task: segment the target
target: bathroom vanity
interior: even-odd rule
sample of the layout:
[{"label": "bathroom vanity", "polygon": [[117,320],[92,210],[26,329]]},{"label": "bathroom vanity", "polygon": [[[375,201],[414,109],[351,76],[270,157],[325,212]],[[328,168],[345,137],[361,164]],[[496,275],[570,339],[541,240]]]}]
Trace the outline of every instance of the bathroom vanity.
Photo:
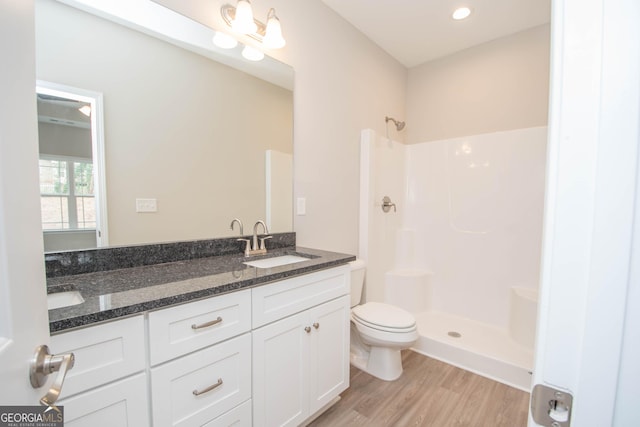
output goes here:
[{"label": "bathroom vanity", "polygon": [[[245,264],[248,260],[240,253],[226,253],[223,242],[215,240],[210,253],[179,249],[178,260],[167,261],[168,246],[186,243],[133,247],[150,253],[133,264],[153,258],[160,263],[125,267],[104,261],[104,257],[132,262],[136,257],[124,257],[108,249],[50,255],[48,287],[50,294],[71,289],[81,294],[84,303],[50,310],[51,350],[57,354],[71,352],[75,353],[75,366],[67,374],[58,404],[64,405],[66,425],[137,425],[165,425],[250,426],[299,425],[328,407],[349,384],[349,307],[350,271],[347,264],[354,256],[291,246],[285,244],[256,259],[268,259],[266,266],[300,257],[292,263],[261,268]],[[79,274],[66,274],[71,271],[98,270]],[[105,263],[119,268],[103,270]],[[202,252],[209,256],[197,258]]]}]

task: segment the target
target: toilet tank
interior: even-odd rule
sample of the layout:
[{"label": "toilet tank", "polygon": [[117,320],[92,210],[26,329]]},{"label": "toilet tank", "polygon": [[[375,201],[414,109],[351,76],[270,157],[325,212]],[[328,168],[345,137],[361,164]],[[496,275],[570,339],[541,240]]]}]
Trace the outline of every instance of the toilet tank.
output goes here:
[{"label": "toilet tank", "polygon": [[360,304],[361,300],[364,283],[365,273],[365,268],[366,266],[364,260],[357,260],[349,263],[351,270],[351,308],[359,304]]}]

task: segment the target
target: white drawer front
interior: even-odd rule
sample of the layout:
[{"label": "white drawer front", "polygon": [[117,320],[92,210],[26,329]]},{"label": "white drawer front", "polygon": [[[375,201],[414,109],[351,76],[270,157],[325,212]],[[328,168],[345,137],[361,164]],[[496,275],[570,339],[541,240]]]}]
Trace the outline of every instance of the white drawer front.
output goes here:
[{"label": "white drawer front", "polygon": [[140,371],[145,370],[144,323],[143,315],[116,321],[51,336],[51,353],[58,354],[73,352],[75,356],[75,366],[67,373],[62,390],[61,398],[65,398],[86,390]]},{"label": "white drawer front", "polygon": [[252,289],[253,305],[252,327],[256,328],[327,301],[350,293],[350,267],[346,265],[304,275],[257,287]]},{"label": "white drawer front", "polygon": [[[154,368],[151,371],[151,383],[154,426],[183,426],[202,425],[212,420],[243,402],[251,398],[251,333],[240,336]],[[217,383],[221,384],[209,391],[204,391]],[[196,397],[193,391],[203,392]]]},{"label": "white drawer front", "polygon": [[149,313],[150,359],[152,366],[243,333],[251,330],[251,297],[250,290],[244,290]]},{"label": "white drawer front", "polygon": [[203,427],[252,427],[252,404],[250,399],[244,403],[224,414],[214,420],[203,425]]},{"label": "white drawer front", "polygon": [[149,417],[146,382],[145,374],[140,374],[133,377],[62,400],[57,404],[64,406],[64,426],[69,427],[82,427],[149,426]]}]

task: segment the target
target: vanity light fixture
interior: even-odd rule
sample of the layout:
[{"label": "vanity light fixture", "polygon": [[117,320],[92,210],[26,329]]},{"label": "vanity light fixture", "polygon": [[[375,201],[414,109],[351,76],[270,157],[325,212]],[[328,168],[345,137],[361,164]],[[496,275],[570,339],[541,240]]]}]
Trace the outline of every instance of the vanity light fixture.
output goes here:
[{"label": "vanity light fixture", "polygon": [[267,48],[272,49],[277,49],[281,48],[285,46],[286,42],[282,35],[281,25],[279,20],[275,13],[275,9],[271,8],[268,13],[265,34],[263,38],[263,43]]},{"label": "vanity light fixture", "polygon": [[467,7],[460,7],[456,9],[455,9],[451,16],[455,20],[461,20],[465,19],[469,17],[471,13],[471,9]]},{"label": "vanity light fixture", "polygon": [[235,9],[235,16],[231,24],[231,28],[236,32],[243,34],[250,34],[256,32],[258,28],[255,22],[253,15],[252,9],[249,0],[238,0],[237,5]]},{"label": "vanity light fixture", "polygon": [[265,47],[269,49],[277,49],[282,47],[287,43],[283,37],[280,22],[273,8],[269,10],[266,24],[258,20],[254,19],[249,0],[238,0],[236,7],[226,4],[221,7],[221,14],[224,20],[234,32],[247,35],[260,43]]},{"label": "vanity light fixture", "polygon": [[242,56],[246,59],[252,61],[261,61],[264,57],[264,53],[257,49],[247,45],[243,48],[242,52]]},{"label": "vanity light fixture", "polygon": [[77,110],[86,116],[89,117],[90,117],[91,113],[91,106],[88,105],[84,105]]},{"label": "vanity light fixture", "polygon": [[233,37],[223,32],[217,31],[213,38],[213,43],[217,46],[223,49],[230,49],[234,48],[238,45],[238,41]]}]

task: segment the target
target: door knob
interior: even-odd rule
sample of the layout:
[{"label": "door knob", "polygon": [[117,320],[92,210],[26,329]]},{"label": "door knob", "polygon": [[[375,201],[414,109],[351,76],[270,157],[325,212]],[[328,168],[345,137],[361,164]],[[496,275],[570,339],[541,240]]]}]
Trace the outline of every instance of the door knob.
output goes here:
[{"label": "door knob", "polygon": [[47,376],[52,373],[58,372],[58,374],[46,395],[39,400],[41,404],[49,406],[53,405],[59,397],[67,371],[73,368],[75,360],[74,354],[70,353],[59,355],[50,355],[48,346],[43,345],[37,347],[30,366],[30,381],[33,388],[38,388],[43,386],[46,382]]}]

